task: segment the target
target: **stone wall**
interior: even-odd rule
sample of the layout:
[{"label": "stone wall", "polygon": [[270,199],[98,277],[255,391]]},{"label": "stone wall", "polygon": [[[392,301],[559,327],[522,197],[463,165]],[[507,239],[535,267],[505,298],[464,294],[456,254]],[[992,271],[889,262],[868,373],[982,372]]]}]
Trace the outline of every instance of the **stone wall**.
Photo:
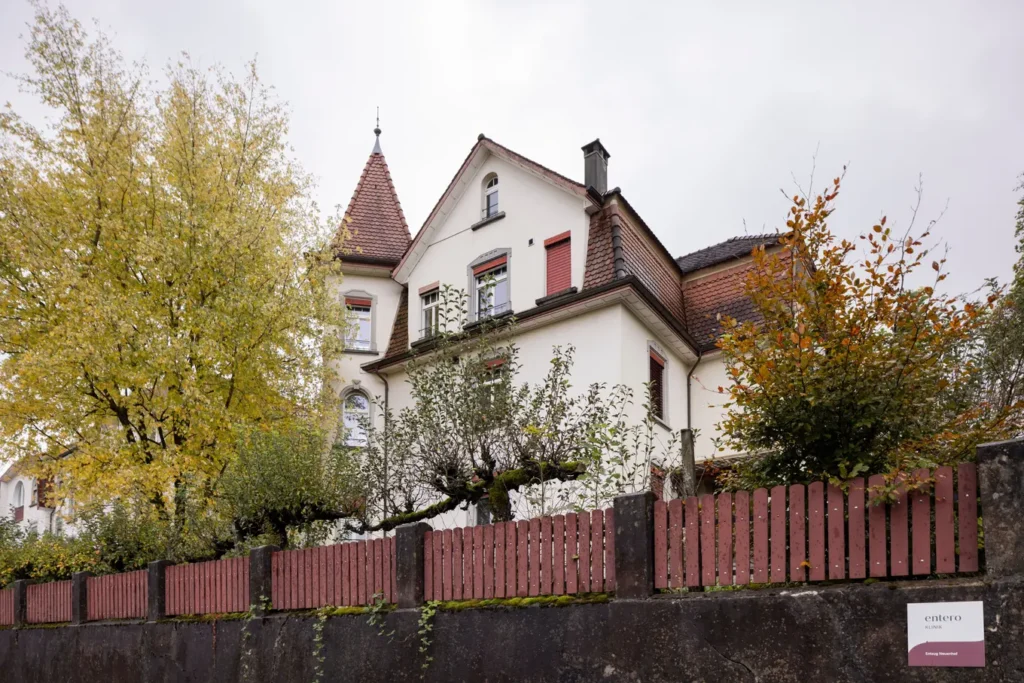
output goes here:
[{"label": "stone wall", "polygon": [[[652,595],[651,504],[649,493],[616,500],[616,563],[618,596],[604,603],[562,606],[496,607],[439,611],[432,620],[431,643],[424,654],[418,632],[423,594],[422,525],[405,526],[398,533],[398,610],[389,614],[382,625],[371,625],[366,614],[335,615],[322,621],[312,614],[285,613],[222,621],[163,620],[161,600],[150,601],[151,622],[89,623],[71,626],[0,629],[0,680],[4,683],[107,683],[158,681],[311,683],[317,681],[401,682],[406,681],[520,681],[545,682],[622,681],[783,682],[1024,681],[1024,464],[1024,440],[981,447],[978,457],[986,549],[986,573],[954,580],[920,580]],[[906,605],[912,602],[978,601],[984,602],[986,666],[978,669],[912,668],[907,665]],[[257,549],[252,557],[252,595],[266,595],[270,549]],[[153,566],[150,578],[160,577],[160,566]]]},{"label": "stone wall", "polygon": [[[434,658],[424,673],[417,634],[418,610],[400,610],[387,617],[384,636],[362,615],[335,616],[325,620],[322,639],[323,681],[395,682],[522,681],[544,682],[623,681],[821,682],[830,681],[1024,681],[1024,593],[1018,578],[987,581],[975,579],[848,585],[814,589],[730,591],[561,607],[489,608],[437,613],[429,653]],[[0,630],[0,678],[7,683],[175,681],[309,683],[315,681],[315,616],[274,615],[260,619],[197,623],[177,622],[85,625],[71,627]],[[982,599],[985,605],[987,667],[980,669],[909,668],[906,663],[906,603]]]}]

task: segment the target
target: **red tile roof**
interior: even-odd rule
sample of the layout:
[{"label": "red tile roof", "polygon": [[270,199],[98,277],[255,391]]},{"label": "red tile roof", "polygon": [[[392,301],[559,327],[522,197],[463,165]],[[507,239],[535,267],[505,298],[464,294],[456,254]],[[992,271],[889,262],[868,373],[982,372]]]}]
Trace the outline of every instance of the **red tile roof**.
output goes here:
[{"label": "red tile roof", "polygon": [[408,288],[404,286],[401,292],[394,322],[392,328],[388,346],[382,360],[390,360],[403,354],[409,349],[408,328]]},{"label": "red tile roof", "polygon": [[[379,262],[394,265],[401,260],[411,241],[409,229],[396,192],[386,161],[378,146],[371,154],[363,170],[345,214],[350,220],[347,226],[348,232],[341,249],[341,259],[350,261]],[[339,238],[342,232],[339,228]]]},{"label": "red tile roof", "polygon": [[745,283],[754,266],[749,256],[738,265],[687,281],[683,286],[683,294],[686,307],[684,325],[697,341],[702,351],[707,352],[716,349],[716,342],[722,331],[719,316],[727,315],[741,322],[758,322],[762,318],[745,292]]}]

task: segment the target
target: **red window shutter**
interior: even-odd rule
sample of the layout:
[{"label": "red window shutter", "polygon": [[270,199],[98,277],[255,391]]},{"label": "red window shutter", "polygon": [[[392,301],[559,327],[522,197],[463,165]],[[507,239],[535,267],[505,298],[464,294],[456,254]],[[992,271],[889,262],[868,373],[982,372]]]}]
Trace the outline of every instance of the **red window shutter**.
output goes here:
[{"label": "red window shutter", "polygon": [[498,267],[507,263],[507,257],[504,255],[487,262],[474,267],[473,271],[474,275],[480,275],[480,274]]},{"label": "red window shutter", "polygon": [[360,298],[346,297],[345,302],[347,306],[358,306],[369,307],[373,304],[371,299]]},{"label": "red window shutter", "polygon": [[545,241],[547,264],[547,283],[546,294],[551,295],[571,288],[571,242],[569,238],[569,233],[563,233]]}]

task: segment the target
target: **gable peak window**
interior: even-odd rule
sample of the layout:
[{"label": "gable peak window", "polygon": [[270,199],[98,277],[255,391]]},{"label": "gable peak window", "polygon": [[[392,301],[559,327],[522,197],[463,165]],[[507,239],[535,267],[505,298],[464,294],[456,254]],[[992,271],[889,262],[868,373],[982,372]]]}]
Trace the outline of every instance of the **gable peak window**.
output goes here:
[{"label": "gable peak window", "polygon": [[650,408],[654,416],[661,420],[665,420],[665,360],[658,352],[653,349],[649,349],[649,363],[650,371],[649,375],[650,391]]},{"label": "gable peak window", "polygon": [[476,311],[478,320],[502,314],[510,310],[508,260],[507,255],[502,255],[473,268],[475,291],[475,299]]},{"label": "gable peak window", "polygon": [[489,218],[498,214],[499,210],[499,182],[497,174],[491,173],[485,177],[483,184],[483,201],[482,218]]},{"label": "gable peak window", "polygon": [[348,313],[349,327],[345,342],[345,348],[351,350],[368,351],[372,350],[372,300],[366,297],[352,296],[345,296],[345,302]]}]

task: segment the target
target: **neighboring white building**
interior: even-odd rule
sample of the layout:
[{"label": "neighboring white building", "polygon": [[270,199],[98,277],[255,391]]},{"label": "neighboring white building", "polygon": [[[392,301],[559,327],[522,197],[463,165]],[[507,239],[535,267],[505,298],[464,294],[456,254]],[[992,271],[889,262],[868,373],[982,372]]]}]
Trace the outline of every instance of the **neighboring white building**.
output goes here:
[{"label": "neighboring white building", "polygon": [[[744,236],[675,259],[617,188],[607,188],[608,153],[598,139],[584,146],[584,182],[573,181],[481,135],[416,236],[412,239],[382,152],[377,128],[377,140],[347,210],[349,236],[340,255],[344,280],[341,290],[349,305],[355,324],[339,369],[345,423],[352,428],[371,410],[371,396],[381,397],[396,412],[411,402],[405,366],[419,351],[429,349],[439,287],[446,284],[467,290],[470,298],[469,325],[482,317],[515,313],[521,367],[519,381],[539,382],[547,371],[553,345],[573,344],[577,350],[572,382],[581,391],[594,382],[628,385],[642,397],[644,382],[656,383],[659,429],[664,437],[684,429],[696,430],[695,454],[698,462],[717,457],[712,442],[722,410],[725,367],[715,345],[721,312],[746,320],[755,314],[743,293],[743,276],[751,264],[750,253],[755,247],[778,245],[777,235]],[[471,523],[471,512],[451,520],[445,523]],[[639,400],[632,417],[639,422],[643,416]]]},{"label": "neighboring white building", "polygon": [[26,530],[32,529],[40,533],[48,532],[60,533],[65,530],[65,520],[61,511],[49,506],[47,499],[48,485],[46,481],[31,477],[21,472],[19,466],[15,464],[8,467],[0,477],[0,517],[12,519]]}]

